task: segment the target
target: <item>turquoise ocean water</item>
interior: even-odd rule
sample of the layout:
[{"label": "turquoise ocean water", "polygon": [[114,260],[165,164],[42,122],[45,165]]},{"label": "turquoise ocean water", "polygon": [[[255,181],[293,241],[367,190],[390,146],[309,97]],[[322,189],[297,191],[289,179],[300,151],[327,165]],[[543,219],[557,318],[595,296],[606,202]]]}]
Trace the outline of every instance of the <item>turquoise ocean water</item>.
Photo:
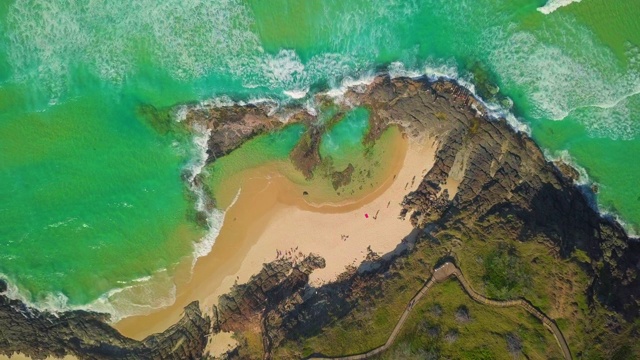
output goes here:
[{"label": "turquoise ocean water", "polygon": [[[190,136],[171,132],[160,134],[147,123],[139,110],[141,106],[165,107],[227,95],[235,99],[273,98],[285,101],[319,89],[338,88],[345,80],[365,78],[384,68],[403,73],[451,76],[470,82],[488,79],[515,103],[512,112],[552,156],[568,156],[600,186],[598,200],[602,209],[620,216],[631,230],[640,228],[640,161],[640,4],[635,0],[583,0],[578,2],[548,0],[397,0],[308,1],[286,0],[172,0],[154,1],[8,0],[0,3],[0,270],[16,287],[13,291],[30,301],[48,307],[90,307],[127,315],[172,301],[171,274],[177,263],[193,256],[195,246],[208,231],[194,222],[195,197],[182,177],[198,160],[199,150]],[[141,285],[150,277],[162,282],[158,294]],[[353,126],[354,137],[360,137],[362,126]]]}]

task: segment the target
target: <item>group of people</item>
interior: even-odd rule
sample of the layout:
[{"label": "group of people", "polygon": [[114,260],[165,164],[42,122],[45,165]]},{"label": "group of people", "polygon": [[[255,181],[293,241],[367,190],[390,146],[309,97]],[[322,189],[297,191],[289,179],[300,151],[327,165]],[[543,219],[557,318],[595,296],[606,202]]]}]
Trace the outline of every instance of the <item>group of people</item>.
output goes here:
[{"label": "group of people", "polygon": [[298,246],[295,247],[288,250],[283,251],[276,249],[276,259],[283,259],[292,261],[293,264],[296,265],[298,261],[303,259],[304,258],[304,254],[300,251],[298,251]]}]

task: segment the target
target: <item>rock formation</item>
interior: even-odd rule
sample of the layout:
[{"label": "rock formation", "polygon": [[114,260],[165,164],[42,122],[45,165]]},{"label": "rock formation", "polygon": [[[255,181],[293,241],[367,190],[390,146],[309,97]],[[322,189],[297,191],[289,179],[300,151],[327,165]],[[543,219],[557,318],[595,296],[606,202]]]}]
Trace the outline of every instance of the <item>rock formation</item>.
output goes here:
[{"label": "rock formation", "polygon": [[[394,273],[388,270],[409,250],[427,227],[432,234],[444,229],[455,229],[478,238],[490,236],[529,241],[542,241],[557,247],[561,256],[568,257],[576,248],[588,254],[591,262],[586,269],[591,279],[589,299],[600,303],[630,319],[638,318],[640,282],[637,276],[640,250],[637,242],[629,238],[618,223],[599,214],[591,205],[585,191],[574,184],[567,169],[559,170],[554,163],[547,161],[538,147],[526,134],[516,132],[502,119],[493,119],[488,114],[485,106],[466,89],[450,81],[435,81],[380,76],[362,91],[350,91],[345,94],[345,102],[371,108],[371,125],[365,141],[374,142],[387,126],[398,125],[413,139],[435,141],[438,145],[435,165],[421,180],[418,189],[405,197],[402,216],[408,216],[416,230],[399,245],[397,251],[380,258],[372,258],[365,264],[342,275],[336,282],[312,289],[308,284],[309,273],[324,266],[324,259],[311,255],[296,265],[281,259],[268,265],[246,284],[235,286],[230,293],[221,297],[210,318],[202,314],[196,304],[189,305],[180,321],[164,332],[140,341],[125,338],[107,325],[105,316],[83,311],[72,311],[56,315],[32,309],[18,301],[0,294],[0,354],[20,352],[36,358],[69,354],[88,359],[136,358],[191,359],[202,358],[209,331],[252,331],[261,334],[265,356],[283,340],[311,336],[318,333],[332,321],[348,314],[356,305],[377,294],[382,283]],[[224,156],[253,136],[279,127],[283,124],[267,106],[234,105],[225,107],[194,107],[187,113],[186,124],[209,131],[209,162]],[[303,121],[311,125],[312,116],[300,109],[287,109],[290,121]]]},{"label": "rock formation", "polygon": [[0,353],[8,356],[17,352],[27,355],[34,359],[43,359],[48,356],[62,357],[66,355],[73,355],[82,359],[195,359],[202,358],[211,322],[209,317],[201,313],[197,302],[192,303],[185,308],[183,317],[175,324],[162,333],[151,335],[142,341],[138,341],[124,337],[107,324],[108,315],[82,311],[71,311],[54,314],[34,309],[17,300],[10,300],[4,295],[0,295]]}]

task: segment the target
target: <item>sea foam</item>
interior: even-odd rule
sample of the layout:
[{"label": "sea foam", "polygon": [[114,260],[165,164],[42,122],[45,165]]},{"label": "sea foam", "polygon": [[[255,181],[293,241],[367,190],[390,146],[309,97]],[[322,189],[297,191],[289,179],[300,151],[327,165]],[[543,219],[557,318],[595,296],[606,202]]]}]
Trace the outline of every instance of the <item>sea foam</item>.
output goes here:
[{"label": "sea foam", "polygon": [[546,4],[544,6],[537,8],[538,11],[544,14],[549,14],[553,12],[559,8],[562,7],[569,5],[572,3],[578,3],[582,1],[580,0],[548,0]]},{"label": "sea foam", "polygon": [[[554,33],[560,31],[572,36],[553,37],[545,30],[534,33],[518,30],[516,25],[488,30],[484,36],[486,43],[484,47],[493,49],[489,57],[490,62],[506,88],[525,90],[530,107],[530,116],[535,119],[562,120],[570,116],[583,123],[593,136],[628,139],[636,135],[633,126],[619,126],[618,124],[633,124],[632,114],[628,115],[618,109],[614,118],[600,117],[595,122],[593,118],[580,118],[590,113],[575,110],[587,108],[614,108],[626,98],[634,96],[640,89],[640,70],[637,51],[632,47],[626,52],[629,59],[629,67],[623,70],[617,67],[618,60],[611,50],[596,43],[590,32],[581,25],[570,19],[563,19],[563,21],[554,23]],[[582,46],[566,43],[568,41],[578,42]],[[501,47],[495,44],[506,44]]]},{"label": "sea foam", "polygon": [[111,322],[116,322],[129,316],[149,314],[155,310],[169,306],[175,302],[176,294],[176,287],[166,269],[162,269],[151,275],[132,280],[126,285],[109,291],[90,303],[82,305],[71,304],[68,297],[61,293],[50,293],[36,302],[31,301],[31,296],[29,292],[18,288],[7,276],[0,274],[0,278],[7,283],[7,289],[6,296],[11,299],[16,299],[27,305],[26,315],[34,315],[30,309],[49,312],[54,315],[67,311],[81,310],[109,314]]}]

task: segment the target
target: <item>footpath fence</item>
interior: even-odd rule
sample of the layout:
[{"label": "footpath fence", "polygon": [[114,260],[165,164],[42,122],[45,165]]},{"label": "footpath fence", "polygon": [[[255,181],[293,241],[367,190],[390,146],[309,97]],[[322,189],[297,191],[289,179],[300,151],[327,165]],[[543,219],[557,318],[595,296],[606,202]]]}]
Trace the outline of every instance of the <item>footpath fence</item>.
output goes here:
[{"label": "footpath fence", "polygon": [[396,339],[414,307],[419,300],[426,295],[428,291],[433,285],[444,281],[453,276],[457,279],[462,286],[465,292],[475,301],[482,304],[499,307],[512,307],[519,306],[541,321],[545,327],[551,331],[562,351],[563,355],[566,360],[571,360],[572,356],[566,341],[562,333],[554,321],[541,311],[535,307],[525,299],[521,299],[502,301],[493,300],[485,297],[474,290],[464,277],[460,269],[450,262],[446,262],[435,270],[431,277],[414,297],[410,301],[407,305],[403,313],[386,342],[382,345],[365,353],[339,357],[312,357],[309,359],[331,359],[350,360],[367,359],[383,352],[390,348]]}]

